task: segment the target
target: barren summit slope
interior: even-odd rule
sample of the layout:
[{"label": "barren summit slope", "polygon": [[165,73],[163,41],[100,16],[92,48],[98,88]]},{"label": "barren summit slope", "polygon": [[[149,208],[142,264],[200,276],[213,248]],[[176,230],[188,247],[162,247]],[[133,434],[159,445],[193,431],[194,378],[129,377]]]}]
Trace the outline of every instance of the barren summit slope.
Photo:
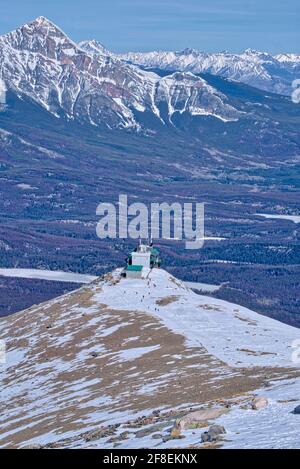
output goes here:
[{"label": "barren summit slope", "polygon": [[[1,398],[0,447],[22,447],[34,442],[43,445],[65,447],[112,447],[116,444],[127,447],[172,445],[172,441],[154,440],[146,441],[139,428],[150,435],[156,431],[167,432],[176,416],[193,408],[210,405],[239,405],[241,400],[250,398],[252,392],[275,381],[291,378],[287,383],[298,383],[299,369],[291,361],[292,341],[298,337],[298,330],[261,316],[244,308],[219,300],[197,295],[162,269],[153,269],[146,278],[137,280],[120,278],[120,269],[72,293],[13,315],[0,321],[0,338],[5,339],[7,348],[7,363],[1,366]],[[185,445],[199,440],[199,434],[175,441],[172,446]]]}]

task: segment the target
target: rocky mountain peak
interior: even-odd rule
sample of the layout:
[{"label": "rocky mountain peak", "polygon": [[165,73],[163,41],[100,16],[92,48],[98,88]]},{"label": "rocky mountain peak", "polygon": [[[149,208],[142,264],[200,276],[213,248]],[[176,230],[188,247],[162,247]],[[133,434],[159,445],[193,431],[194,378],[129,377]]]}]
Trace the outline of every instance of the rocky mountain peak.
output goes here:
[{"label": "rocky mountain peak", "polygon": [[36,54],[40,54],[56,60],[62,60],[62,54],[74,55],[77,50],[77,46],[62,30],[49,20],[42,15],[31,22],[23,25],[19,28],[1,37],[0,36],[0,41],[5,46],[22,52],[27,51]]},{"label": "rocky mountain peak", "polygon": [[300,71],[300,62],[299,55],[293,54],[288,54],[272,55],[266,52],[259,51],[249,48],[240,54],[227,52],[205,53],[188,48],[178,52],[167,52],[153,51],[144,53],[140,52],[130,52],[120,55],[120,58],[137,65],[171,71],[191,71],[194,73],[207,73],[223,77],[238,82],[244,83],[253,87],[279,94],[290,95],[292,91],[292,81],[298,78]]},{"label": "rocky mountain peak", "polygon": [[[204,86],[200,78],[185,72],[170,76],[170,80],[162,79],[159,75],[141,70],[138,66],[128,64],[111,54],[98,41],[84,41],[77,45],[57,26],[46,18],[41,16],[0,38],[0,75],[6,82],[8,87],[19,95],[28,96],[57,117],[65,117],[98,126],[141,129],[144,125],[143,115],[150,112],[157,125],[170,123],[174,113],[196,115],[209,115],[225,121],[238,119],[238,113],[233,107],[226,103],[226,97],[213,88]],[[167,106],[168,115],[161,115],[161,109]],[[180,81],[180,91],[178,86]]]},{"label": "rocky mountain peak", "polygon": [[196,49],[190,48],[186,48],[184,49],[179,53],[182,55],[193,55],[197,56],[199,53]]},{"label": "rocky mountain peak", "polygon": [[50,27],[54,27],[57,28],[57,27],[52,21],[47,18],[43,16],[39,16],[34,20],[29,23],[29,24],[34,25],[42,25]]},{"label": "rocky mountain peak", "polygon": [[106,55],[110,55],[109,51],[107,50],[103,44],[98,41],[94,39],[92,40],[86,40],[82,41],[77,45],[86,52],[93,55],[103,54]]}]

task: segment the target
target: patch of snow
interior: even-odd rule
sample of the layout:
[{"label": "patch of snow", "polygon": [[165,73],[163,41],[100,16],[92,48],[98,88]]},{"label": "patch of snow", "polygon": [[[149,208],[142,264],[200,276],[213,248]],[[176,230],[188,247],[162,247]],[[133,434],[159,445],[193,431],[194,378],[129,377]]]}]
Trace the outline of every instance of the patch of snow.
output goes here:
[{"label": "patch of snow", "polygon": [[295,223],[300,223],[300,215],[294,215],[276,214],[270,214],[256,213],[255,216],[260,216],[269,219],[281,219],[291,221]]},{"label": "patch of snow", "polygon": [[29,189],[34,190],[38,188],[32,186],[29,184],[24,183],[20,183],[16,185],[18,186],[16,187],[18,187],[23,190],[28,190],[26,189],[31,190]]},{"label": "patch of snow", "polygon": [[73,273],[69,272],[55,271],[35,269],[9,268],[0,268],[0,276],[10,277],[15,278],[20,278],[37,279],[53,281],[58,281],[74,283],[85,284],[90,283],[98,277],[92,275]]},{"label": "patch of snow", "polygon": [[259,449],[300,449],[299,434],[299,416],[292,413],[293,409],[300,404],[300,396],[299,398],[300,385],[299,380],[289,382],[284,382],[274,383],[271,388],[259,390],[256,394],[266,397],[269,402],[268,406],[260,410],[234,408],[227,414],[216,420],[216,423],[224,426],[227,432],[224,439],[224,448]]},{"label": "patch of snow", "polygon": [[[299,330],[254,312],[244,307],[227,302],[223,300],[215,299],[196,294],[179,281],[162,269],[153,269],[146,279],[123,279],[112,287],[104,283],[101,292],[94,295],[94,300],[100,303],[104,303],[115,309],[144,311],[157,317],[168,327],[175,332],[185,336],[190,346],[204,346],[209,353],[230,365],[235,367],[272,366],[292,367],[297,365],[292,362],[293,341],[299,338]],[[176,295],[177,300],[170,302],[164,306],[159,306],[156,301]]]}]

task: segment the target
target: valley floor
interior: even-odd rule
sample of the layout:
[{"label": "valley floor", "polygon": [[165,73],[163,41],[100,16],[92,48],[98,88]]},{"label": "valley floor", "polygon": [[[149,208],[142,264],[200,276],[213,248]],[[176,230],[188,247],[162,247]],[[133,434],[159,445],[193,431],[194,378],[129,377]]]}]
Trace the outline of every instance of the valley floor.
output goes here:
[{"label": "valley floor", "polygon": [[66,282],[83,284],[90,283],[98,277],[90,275],[67,272],[36,269],[10,268],[0,268],[0,276],[12,278],[20,278],[35,279]]}]

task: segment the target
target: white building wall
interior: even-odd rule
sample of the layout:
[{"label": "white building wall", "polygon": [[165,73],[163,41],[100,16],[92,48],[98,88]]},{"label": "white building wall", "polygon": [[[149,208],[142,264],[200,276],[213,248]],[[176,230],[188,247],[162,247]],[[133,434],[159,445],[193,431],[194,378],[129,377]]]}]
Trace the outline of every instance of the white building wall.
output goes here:
[{"label": "white building wall", "polygon": [[133,252],[132,255],[132,265],[141,265],[144,267],[150,268],[150,253],[137,252]]}]

